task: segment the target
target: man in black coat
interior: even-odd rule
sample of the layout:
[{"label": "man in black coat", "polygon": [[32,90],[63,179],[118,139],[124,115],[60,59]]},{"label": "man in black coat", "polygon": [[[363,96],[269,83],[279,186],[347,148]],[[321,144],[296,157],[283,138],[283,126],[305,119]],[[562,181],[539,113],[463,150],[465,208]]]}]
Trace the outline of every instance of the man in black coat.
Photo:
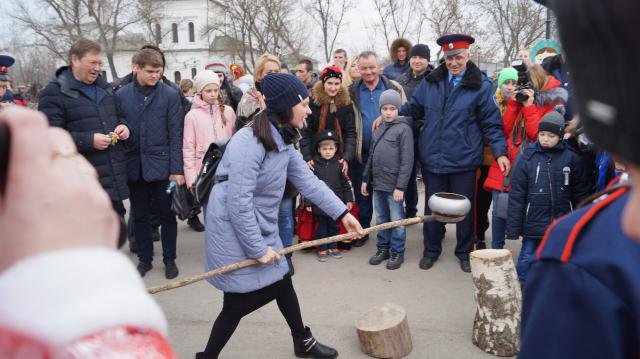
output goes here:
[{"label": "man in black coat", "polygon": [[157,51],[149,49],[138,50],[133,59],[136,80],[122,87],[116,94],[116,100],[123,116],[132,129],[132,138],[127,145],[127,171],[128,183],[131,194],[131,205],[135,212],[135,236],[139,246],[138,255],[139,259],[138,270],[143,277],[152,267],[153,253],[153,244],[151,236],[150,201],[154,199],[154,205],[159,210],[162,233],[161,237],[166,279],[174,279],[178,274],[178,269],[175,263],[176,253],[177,226],[175,216],[171,210],[171,197],[166,193],[171,180],[178,186],[184,185],[182,145],[182,137],[184,113],[180,101],[179,91],[161,82],[163,61]]},{"label": "man in black coat", "polygon": [[[183,94],[178,85],[168,79],[164,75],[164,70],[166,70],[166,59],[162,50],[158,46],[148,44],[141,47],[140,50],[149,49],[153,50],[159,53],[162,60],[162,69],[161,82],[177,90],[180,95],[180,99],[185,116],[191,106],[190,102]],[[194,206],[189,214],[187,221],[188,225],[195,231],[200,232],[204,232],[204,226],[199,219],[198,214],[201,212],[199,206]],[[154,241],[160,241],[160,236],[159,230],[160,224],[160,220],[156,206],[152,206],[151,218],[152,228],[152,236]],[[129,229],[128,237],[130,244],[130,248],[132,252],[136,253],[138,248],[135,238],[135,234],[133,230],[133,223],[135,219],[135,213],[130,210],[128,223]],[[136,79],[135,73],[132,72],[123,77],[115,80],[111,84],[114,93],[126,85],[132,82]]]},{"label": "man in black coat", "polygon": [[[416,44],[411,49],[409,55],[409,60],[410,68],[396,80],[403,88],[407,99],[411,99],[416,88],[433,69],[433,66],[429,64],[430,54],[430,50],[428,46],[424,44]],[[417,215],[418,193],[416,177],[417,163],[411,174],[405,195],[405,212],[408,219]],[[418,150],[418,140],[419,128],[413,128],[414,144],[414,153],[417,154]],[[419,157],[416,155],[416,163]],[[417,120],[415,123],[420,124]]]},{"label": "man in black coat", "polygon": [[102,51],[100,44],[82,37],[72,45],[69,54],[69,65],[59,68],[41,94],[38,109],[46,115],[51,125],[64,128],[70,133],[80,153],[94,166],[98,174],[101,185],[110,196],[114,210],[122,217],[126,214],[122,201],[129,197],[124,149],[122,142],[128,139],[130,132],[128,126],[118,115],[111,86],[101,77]]}]

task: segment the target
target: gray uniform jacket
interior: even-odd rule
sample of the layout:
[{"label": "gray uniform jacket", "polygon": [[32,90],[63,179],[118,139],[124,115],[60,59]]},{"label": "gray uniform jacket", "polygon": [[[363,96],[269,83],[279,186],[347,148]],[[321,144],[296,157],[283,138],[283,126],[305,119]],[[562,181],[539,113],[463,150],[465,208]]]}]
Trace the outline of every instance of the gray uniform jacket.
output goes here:
[{"label": "gray uniform jacket", "polygon": [[414,163],[414,151],[413,136],[410,123],[410,119],[406,117],[399,117],[391,122],[383,121],[379,127],[374,131],[373,138],[370,147],[370,155],[363,174],[363,182],[370,183],[375,191],[393,192],[395,188],[405,192],[412,171],[412,167]]}]

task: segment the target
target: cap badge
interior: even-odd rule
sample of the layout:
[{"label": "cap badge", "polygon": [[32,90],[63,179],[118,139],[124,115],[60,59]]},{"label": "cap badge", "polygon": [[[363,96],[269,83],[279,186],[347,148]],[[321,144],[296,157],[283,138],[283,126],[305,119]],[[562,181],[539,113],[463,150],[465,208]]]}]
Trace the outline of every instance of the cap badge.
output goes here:
[{"label": "cap badge", "polygon": [[453,49],[454,46],[453,43],[449,43],[448,47],[450,48],[448,49]]}]

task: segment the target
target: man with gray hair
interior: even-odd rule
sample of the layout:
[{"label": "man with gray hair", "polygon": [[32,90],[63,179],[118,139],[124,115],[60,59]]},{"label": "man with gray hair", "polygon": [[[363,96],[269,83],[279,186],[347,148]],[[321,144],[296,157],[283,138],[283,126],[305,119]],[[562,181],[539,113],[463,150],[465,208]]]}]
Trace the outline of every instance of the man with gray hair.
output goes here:
[{"label": "man with gray hair", "polygon": [[[356,158],[350,165],[350,176],[353,182],[353,188],[361,188],[363,170],[369,156],[369,147],[372,137],[372,127],[374,122],[380,115],[379,99],[382,92],[391,88],[400,94],[402,103],[406,102],[406,96],[400,84],[380,74],[381,70],[378,57],[374,51],[364,51],[358,57],[358,68],[362,77],[349,86],[349,94],[355,106],[356,142]],[[366,197],[357,191],[355,195],[359,210],[359,219],[362,227],[367,229],[370,225],[373,211],[372,198]],[[354,241],[353,246],[360,247],[367,241],[368,235],[361,239]]]},{"label": "man with gray hair", "polygon": [[[444,63],[430,73],[415,91],[414,96],[400,109],[400,114],[413,117],[414,121],[423,122],[419,137],[419,156],[426,188],[425,194],[427,199],[436,192],[453,192],[464,195],[475,205],[477,172],[482,162],[483,148],[483,139],[487,140],[504,175],[509,172],[510,163],[508,159],[499,110],[493,99],[492,83],[469,58],[469,47],[475,40],[469,35],[447,35],[437,39],[437,44],[441,46],[445,57]],[[469,254],[473,246],[475,216],[473,210],[465,219],[456,225],[457,246],[454,253],[460,261],[460,267],[465,272],[470,272]],[[425,250],[419,267],[425,270],[431,268],[441,253],[442,224],[431,222],[423,226]],[[431,214],[429,208],[425,206],[425,214]]]}]

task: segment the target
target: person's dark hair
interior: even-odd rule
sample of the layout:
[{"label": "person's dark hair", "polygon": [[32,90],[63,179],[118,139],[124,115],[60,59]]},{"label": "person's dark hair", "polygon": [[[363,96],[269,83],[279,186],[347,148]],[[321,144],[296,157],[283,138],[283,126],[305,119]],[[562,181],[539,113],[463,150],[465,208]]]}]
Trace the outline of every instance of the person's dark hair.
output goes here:
[{"label": "person's dark hair", "polygon": [[192,80],[188,79],[182,79],[180,82],[179,86],[183,94],[194,88],[194,84]]},{"label": "person's dark hair", "polygon": [[267,152],[277,150],[277,145],[273,136],[271,126],[275,124],[282,126],[288,125],[288,123],[292,116],[292,111],[290,109],[285,112],[280,113],[261,111],[253,116],[251,125],[254,135],[265,148]]},{"label": "person's dark hair", "polygon": [[141,67],[148,65],[154,67],[163,67],[163,64],[161,56],[157,51],[150,49],[142,49],[135,53],[132,59],[132,63],[137,65]]},{"label": "person's dark hair", "polygon": [[166,60],[163,52],[160,48],[156,46],[151,44],[148,44],[141,47],[140,50],[149,49],[153,50],[159,53],[161,57],[162,61],[162,66],[164,70],[166,67]]},{"label": "person's dark hair", "polygon": [[339,53],[343,53],[345,57],[346,58],[347,58],[347,54],[346,50],[345,50],[341,48],[337,49],[333,52],[334,55]]},{"label": "person's dark hair", "polygon": [[88,53],[102,53],[102,48],[100,44],[94,41],[82,37],[75,41],[72,45],[69,51],[68,56],[68,64],[72,67],[72,56],[76,56],[79,60],[83,57]]},{"label": "person's dark hair", "polygon": [[313,70],[313,66],[312,62],[308,59],[303,59],[299,61],[298,64],[303,64],[308,72],[310,72]]}]

